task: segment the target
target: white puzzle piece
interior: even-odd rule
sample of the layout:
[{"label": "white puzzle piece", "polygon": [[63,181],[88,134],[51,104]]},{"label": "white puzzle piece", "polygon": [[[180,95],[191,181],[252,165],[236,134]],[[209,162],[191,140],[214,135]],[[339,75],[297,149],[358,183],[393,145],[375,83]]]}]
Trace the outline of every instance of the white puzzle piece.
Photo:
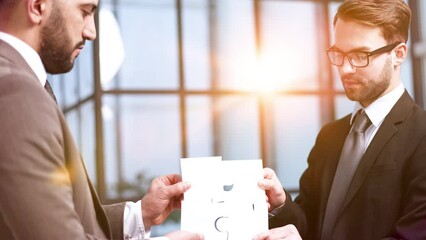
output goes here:
[{"label": "white puzzle piece", "polygon": [[268,222],[267,205],[264,191],[258,187],[258,181],[263,179],[262,160],[231,160],[221,161],[221,157],[214,157],[210,158],[191,158],[181,159],[181,168],[183,180],[191,183],[191,188],[185,194],[182,202],[181,223],[181,230],[203,233],[206,240],[250,240],[255,235],[268,229]]}]

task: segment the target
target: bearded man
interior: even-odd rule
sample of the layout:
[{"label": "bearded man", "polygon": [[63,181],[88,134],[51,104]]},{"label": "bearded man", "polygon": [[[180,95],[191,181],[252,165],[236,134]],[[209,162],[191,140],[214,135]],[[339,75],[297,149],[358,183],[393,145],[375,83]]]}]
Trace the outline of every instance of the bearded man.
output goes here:
[{"label": "bearded man", "polygon": [[[47,73],[56,74],[70,71],[76,58],[82,50],[86,41],[94,40],[96,36],[94,16],[99,0],[0,0],[0,235],[0,239],[23,239],[27,240],[50,239],[75,240],[86,239],[147,239],[151,226],[162,223],[174,208],[179,207],[182,195],[191,185],[182,181],[179,175],[169,175],[156,178],[141,201],[102,206],[92,185],[88,179],[84,165],[67,125],[63,114],[56,103],[53,93],[46,79]],[[199,234],[177,231],[167,235],[164,239],[183,239],[200,240],[204,238]]]}]

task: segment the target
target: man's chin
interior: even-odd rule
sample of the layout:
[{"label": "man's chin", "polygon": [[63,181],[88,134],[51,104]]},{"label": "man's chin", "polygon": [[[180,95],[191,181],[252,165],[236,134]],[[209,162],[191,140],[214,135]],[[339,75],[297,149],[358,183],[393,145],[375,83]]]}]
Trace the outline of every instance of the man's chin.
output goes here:
[{"label": "man's chin", "polygon": [[355,91],[345,89],[345,94],[348,99],[352,101],[359,101],[359,97],[360,98],[358,94],[355,93],[357,92],[353,92]]},{"label": "man's chin", "polygon": [[71,62],[67,64],[51,64],[54,66],[51,66],[45,65],[46,71],[47,73],[52,74],[61,74],[70,72],[73,68],[74,64],[74,61]]}]

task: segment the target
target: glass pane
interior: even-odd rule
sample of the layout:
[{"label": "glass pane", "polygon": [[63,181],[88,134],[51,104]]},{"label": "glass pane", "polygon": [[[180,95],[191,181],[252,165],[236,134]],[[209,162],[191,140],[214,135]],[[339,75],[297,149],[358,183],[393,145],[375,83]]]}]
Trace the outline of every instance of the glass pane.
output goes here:
[{"label": "glass pane", "polygon": [[121,150],[119,136],[121,131],[118,125],[121,121],[120,112],[121,108],[119,102],[120,98],[116,96],[104,96],[103,99],[102,113],[104,133],[104,151],[105,173],[107,190],[107,194],[108,198],[116,198],[121,197],[121,193],[119,187],[120,179],[124,173],[121,169],[122,167],[122,156],[118,154]]},{"label": "glass pane", "polygon": [[256,51],[254,25],[253,10],[253,2],[245,0],[216,0],[212,6],[215,10],[213,16],[214,22],[212,22],[214,29],[212,29],[213,35],[211,41],[214,46],[212,50],[215,54],[215,61],[214,65],[218,79],[218,84],[221,89],[239,89],[243,90],[247,89],[247,84],[252,82],[253,76],[250,72],[255,63],[256,57]]},{"label": "glass pane", "polygon": [[426,11],[426,2],[424,1],[418,1],[419,6],[419,10],[420,14],[419,15],[421,23],[420,24],[421,29],[420,33],[422,34],[422,39],[426,39],[426,15],[424,14]]},{"label": "glass pane", "polygon": [[81,108],[81,141],[80,150],[90,179],[96,186],[96,143],[94,109],[94,105],[93,101],[88,101],[90,102],[85,103]]},{"label": "glass pane", "polygon": [[[337,10],[341,3],[332,3],[330,4],[329,5],[329,14],[330,30],[331,28],[330,35],[330,41],[331,39],[330,45],[331,47],[334,43],[334,28],[333,24],[335,13],[336,15]],[[331,66],[332,68],[332,74],[334,81],[334,89],[337,91],[344,91],[338,71],[336,66]]]},{"label": "glass pane", "polygon": [[265,84],[269,84],[273,85],[274,89],[282,90],[297,89],[318,89],[318,58],[316,14],[317,8],[316,3],[304,2],[264,1],[262,4],[262,49],[261,64],[267,69],[261,69],[262,72],[258,80]]},{"label": "glass pane", "polygon": [[124,45],[122,36],[120,28],[118,21],[116,17],[116,13],[114,5],[107,3],[102,5],[102,7],[99,12],[99,50],[100,68],[100,72],[101,84],[104,89],[116,88],[120,77],[119,72],[123,64],[125,57]]},{"label": "glass pane", "polygon": [[321,126],[320,119],[319,97],[290,96],[292,97],[278,97],[274,104],[275,114],[274,121],[275,129],[274,133],[275,145],[275,170],[284,187],[288,189],[298,189],[301,175],[307,166],[307,157],[315,141],[316,136]]},{"label": "glass pane", "polygon": [[79,95],[80,99],[83,99],[94,93],[94,75],[93,52],[93,42],[87,41],[86,42],[84,49],[78,58],[78,81],[80,81],[79,91]]},{"label": "glass pane", "polygon": [[233,96],[217,98],[214,103],[215,109],[217,116],[214,124],[217,124],[217,129],[215,133],[217,138],[218,146],[218,151],[215,155],[223,156],[223,160],[254,159],[261,159],[259,135],[258,104],[257,98],[251,97]]},{"label": "glass pane", "polygon": [[63,75],[62,73],[61,80],[64,84],[64,94],[63,99],[66,107],[70,106],[78,102],[78,95],[79,91],[78,86],[78,64],[74,64],[74,68],[71,72],[64,74]]},{"label": "glass pane", "polygon": [[150,182],[151,178],[161,175],[180,172],[179,161],[181,154],[181,150],[179,110],[179,104],[178,97],[172,96],[125,96],[116,98],[112,96],[106,96],[103,108],[104,113],[109,112],[109,114],[104,114],[105,130],[105,145],[109,147],[116,148],[116,150],[109,150],[106,160],[108,196],[113,197],[117,195],[117,190],[118,176],[121,174],[123,181],[121,187],[124,187],[121,196],[129,198],[130,197],[140,196],[143,189]]},{"label": "glass pane", "polygon": [[329,19],[330,33],[330,47],[334,42],[334,17],[337,12],[338,8],[341,4],[342,3],[340,3],[333,2],[328,5],[329,7]]},{"label": "glass pane", "polygon": [[408,43],[408,48],[409,48],[407,57],[404,62],[401,66],[401,75],[404,86],[411,95],[412,96],[414,96],[414,87],[413,82],[414,82],[413,78],[412,65],[412,60],[411,49],[412,45],[410,41]]},{"label": "glass pane", "polygon": [[154,1],[142,0],[122,1],[118,3],[117,8],[118,23],[121,27],[121,32],[124,45],[124,62],[117,78],[119,82],[119,87],[123,88],[164,89],[174,89],[178,88],[178,57],[176,11],[174,0],[158,0]]},{"label": "glass pane", "polygon": [[183,38],[184,60],[184,67],[185,85],[187,89],[205,90],[211,88],[210,73],[210,43],[209,36],[210,38],[209,29],[209,5],[207,0],[185,0],[182,2],[183,10]]},{"label": "glass pane", "polygon": [[187,130],[188,152],[188,157],[206,157],[214,155],[214,145],[213,122],[213,109],[212,102],[210,97],[204,96],[196,96],[192,97],[187,97]]}]

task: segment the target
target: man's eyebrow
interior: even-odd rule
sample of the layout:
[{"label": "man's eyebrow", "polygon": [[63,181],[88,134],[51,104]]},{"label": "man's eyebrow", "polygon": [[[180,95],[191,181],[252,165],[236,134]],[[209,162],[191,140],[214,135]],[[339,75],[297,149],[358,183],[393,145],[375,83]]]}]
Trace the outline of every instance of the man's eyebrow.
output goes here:
[{"label": "man's eyebrow", "polygon": [[82,7],[86,8],[90,8],[90,12],[93,13],[97,10],[98,6],[96,4],[90,3],[85,3],[87,4],[82,4]]}]

